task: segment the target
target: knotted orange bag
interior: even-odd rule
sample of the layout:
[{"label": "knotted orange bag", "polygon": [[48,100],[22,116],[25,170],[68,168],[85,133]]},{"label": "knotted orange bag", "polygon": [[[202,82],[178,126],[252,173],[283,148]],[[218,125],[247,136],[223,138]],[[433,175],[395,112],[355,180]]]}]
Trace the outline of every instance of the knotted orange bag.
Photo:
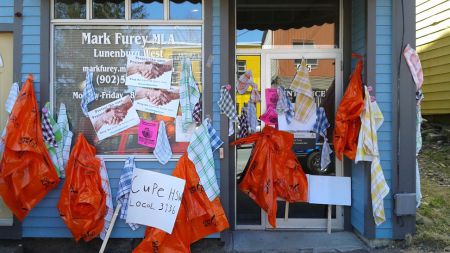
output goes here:
[{"label": "knotted orange bag", "polygon": [[199,240],[211,234],[223,231],[229,227],[229,225],[219,198],[218,197],[212,201],[209,200],[200,183],[200,179],[197,173],[194,165],[189,159],[186,153],[180,159],[176,167],[173,172],[173,176],[185,179],[186,183],[180,208],[176,220],[172,234],[169,234],[159,229],[148,227],[143,240],[132,253],[183,253],[190,252],[190,245],[194,242]]},{"label": "knotted orange bag", "polygon": [[279,197],[289,202],[303,202],[307,201],[307,193],[308,185],[306,177],[299,162],[291,149],[294,142],[293,134],[287,132],[281,131],[269,126],[265,126],[262,132],[256,133],[240,139],[230,145],[235,145],[255,143],[250,157],[239,183],[239,188],[258,204],[268,215],[269,222],[275,229],[276,225],[277,199]]},{"label": "knotted orange bag", "polygon": [[7,134],[5,138],[5,149],[0,164],[0,193],[5,203],[11,210],[21,222],[30,211],[47,193],[57,186],[59,179],[43,140],[39,112],[33,87],[33,78],[30,74],[21,90],[11,113],[7,126]]},{"label": "knotted orange bag", "polygon": [[95,157],[96,149],[88,143],[83,134],[79,134],[75,145],[69,158],[66,170],[66,180],[63,187],[58,205],[58,209],[62,218],[71,232],[76,242],[81,238],[88,242],[100,234],[104,224],[104,217],[106,213],[106,195],[102,188],[102,184],[100,172],[101,163],[99,159]]},{"label": "knotted orange bag", "polygon": [[356,67],[351,77],[349,84],[337,110],[333,139],[335,152],[338,159],[342,160],[342,154],[343,154],[353,161],[355,159],[358,139],[361,122],[360,117],[361,113],[364,109],[362,74],[363,63],[362,56],[353,53],[351,57],[359,59]]}]

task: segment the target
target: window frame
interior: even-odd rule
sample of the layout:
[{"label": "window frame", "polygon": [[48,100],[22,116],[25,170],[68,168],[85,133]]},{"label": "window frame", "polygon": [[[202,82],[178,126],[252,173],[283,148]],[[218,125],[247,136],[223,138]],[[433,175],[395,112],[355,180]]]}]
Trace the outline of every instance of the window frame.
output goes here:
[{"label": "window frame", "polygon": [[125,0],[125,19],[97,19],[93,18],[93,0],[86,0],[86,19],[55,19],[55,12],[54,8],[55,0],[51,0],[51,6],[50,15],[51,23],[63,23],[65,24],[70,23],[89,22],[90,24],[103,23],[114,24],[119,23],[123,25],[124,22],[129,23],[148,24],[146,23],[165,25],[168,21],[172,24],[188,24],[193,25],[193,23],[199,24],[203,24],[205,16],[205,0],[201,0],[202,8],[202,15],[201,19],[169,19],[170,15],[170,0],[163,0],[164,9],[163,17],[165,18],[159,20],[147,19],[131,19],[131,9],[132,7],[131,0]]},{"label": "window frame", "polygon": [[[54,0],[51,0],[50,17],[50,64],[49,89],[48,89],[51,108],[50,109],[53,114],[55,111],[54,104],[55,100],[54,95],[54,70],[55,66],[54,53],[54,39],[55,28],[58,26],[71,26],[75,27],[94,26],[168,26],[199,26],[202,30],[202,41],[201,45],[202,55],[202,64],[201,62],[202,71],[201,75],[202,81],[202,96],[201,96],[203,108],[205,108],[205,103],[208,99],[207,96],[212,96],[205,93],[205,80],[206,64],[205,39],[206,35],[205,30],[205,0],[201,0],[202,6],[202,19],[184,20],[173,20],[165,19],[169,17],[169,0],[164,0],[164,20],[136,19],[131,19],[131,0],[125,0],[125,19],[92,19],[92,6],[93,0],[86,0],[86,19],[54,19]],[[135,156],[135,161],[150,162],[157,162],[158,160],[152,152],[148,154],[97,154],[97,156],[108,162],[120,161],[124,161],[130,156]],[[170,162],[177,162],[181,158],[182,154],[173,154],[169,161]],[[206,116],[207,117],[204,110],[202,117],[203,120]]]}]

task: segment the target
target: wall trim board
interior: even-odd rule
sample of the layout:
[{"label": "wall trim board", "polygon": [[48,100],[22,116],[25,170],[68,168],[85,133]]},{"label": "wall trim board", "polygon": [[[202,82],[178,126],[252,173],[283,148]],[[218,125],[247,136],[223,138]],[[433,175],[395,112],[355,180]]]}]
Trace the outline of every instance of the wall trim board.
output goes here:
[{"label": "wall trim board", "polygon": [[[19,82],[19,85],[21,85],[21,76],[22,54],[22,17],[16,17],[15,15],[13,24],[0,24],[0,31],[13,32],[13,42],[14,46],[13,51],[13,78],[14,82]],[[22,239],[22,223],[14,216],[13,226],[4,227],[0,227],[0,239]],[[14,0],[14,13],[23,13],[23,0]]]},{"label": "wall trim board", "polygon": [[14,25],[11,23],[0,23],[0,32],[13,32],[14,30]]},{"label": "wall trim board", "polygon": [[50,7],[50,1],[46,0],[41,0],[40,15],[41,15],[40,36],[40,101],[41,105],[49,101],[50,97],[50,51]]},{"label": "wall trim board", "polygon": [[[352,19],[352,1],[343,1],[343,35],[344,35],[342,49],[343,47],[343,84],[348,83],[351,72],[351,64],[352,58],[351,60],[352,46],[352,33],[351,29]],[[348,231],[352,229],[351,220],[351,206],[344,206],[344,230]],[[351,177],[351,173],[352,167],[344,167],[344,176]]]},{"label": "wall trim board", "polygon": [[[22,55],[22,30],[23,18],[14,16],[13,33],[14,49],[14,55],[17,57],[14,57],[14,63],[13,71],[14,75],[13,80],[19,82],[19,85],[21,85],[22,77],[21,79]],[[15,1],[14,2],[14,13],[23,13],[23,0],[17,0]]]},{"label": "wall trim board", "polygon": [[[376,8],[376,0],[367,0],[366,5],[366,48],[365,81],[365,85],[372,85],[374,92],[376,91],[376,57],[377,53],[376,48],[376,40],[370,38],[376,38],[376,21],[377,17]],[[373,218],[373,214],[371,202],[371,185],[370,162],[364,162],[362,166],[364,170],[364,176],[365,192],[363,201],[365,202],[364,209],[364,236],[368,239],[375,239],[376,235],[376,227]]]},{"label": "wall trim board", "polygon": [[[233,87],[232,90],[234,90],[234,76],[231,74],[234,73],[234,57],[235,52],[234,47],[234,31],[235,27],[234,22],[234,12],[235,1],[220,0],[220,74],[220,85],[229,83]],[[224,159],[221,159],[221,198],[224,209],[230,224],[230,230],[235,230],[235,200],[234,196],[235,188],[233,180],[235,168],[234,167],[234,149],[229,145],[234,139],[228,136],[228,119],[224,114],[220,114],[221,129],[220,134],[223,141]],[[226,243],[229,243],[231,239],[231,235],[229,231],[221,233],[222,240]],[[234,94],[231,93],[232,97],[234,101]]]},{"label": "wall trim board", "polygon": [[[408,43],[414,48],[415,46],[415,0],[399,0],[393,2],[393,34],[392,49],[393,95],[393,120],[392,118],[394,144],[393,151],[393,157],[392,192],[393,196],[398,193],[415,193],[415,181],[416,151],[416,140],[411,136],[415,136],[416,111],[415,90],[415,85],[411,76],[410,72],[402,54],[404,46]],[[404,239],[406,235],[415,233],[415,216],[406,216],[398,217],[393,212],[393,239]],[[394,202],[392,202],[393,210],[395,210]]]},{"label": "wall trim board", "polygon": [[208,114],[212,119],[214,113],[212,109],[213,97],[212,77],[213,71],[212,72],[213,66],[212,61],[213,57],[212,48],[213,35],[212,18],[213,7],[212,4],[212,0],[205,0],[204,3],[204,28],[203,35],[204,33],[203,46],[203,60],[205,63],[203,64],[204,68],[203,70],[204,74],[203,89],[203,114],[205,119]]}]

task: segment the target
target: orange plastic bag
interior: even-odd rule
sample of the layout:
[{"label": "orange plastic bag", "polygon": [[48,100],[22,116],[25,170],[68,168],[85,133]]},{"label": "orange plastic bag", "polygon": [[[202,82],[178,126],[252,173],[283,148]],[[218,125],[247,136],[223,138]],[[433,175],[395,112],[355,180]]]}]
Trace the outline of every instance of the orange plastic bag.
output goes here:
[{"label": "orange plastic bag", "polygon": [[229,227],[229,225],[219,198],[217,198],[212,201],[209,200],[200,183],[200,179],[196,171],[193,163],[188,158],[186,153],[180,159],[172,175],[186,180],[186,183],[182,201],[176,220],[172,234],[169,234],[159,229],[148,227],[144,239],[132,253],[181,253],[190,252],[190,245],[194,242],[199,240],[211,234],[223,231]]},{"label": "orange plastic bag", "polygon": [[23,86],[11,113],[7,126],[7,134],[5,138],[5,149],[0,164],[0,193],[5,203],[11,210],[21,222],[30,211],[47,193],[57,186],[59,179],[43,140],[39,112],[33,87],[33,77],[30,75]]},{"label": "orange plastic bag", "polygon": [[88,242],[100,234],[104,224],[104,217],[106,213],[106,195],[102,188],[100,170],[101,164],[100,160],[95,157],[96,149],[88,143],[83,134],[79,134],[75,145],[69,158],[66,170],[66,180],[63,187],[58,205],[58,209],[62,218],[71,232],[76,242],[81,238]]},{"label": "orange plastic bag", "polygon": [[338,159],[342,160],[342,154],[343,154],[353,161],[355,159],[358,139],[361,122],[360,117],[361,113],[364,109],[362,73],[363,64],[362,57],[357,54],[352,54],[352,58],[358,58],[359,60],[350,80],[349,84],[337,110],[336,116],[336,120],[333,139],[335,152]]},{"label": "orange plastic bag", "polygon": [[294,141],[294,136],[290,133],[278,130],[269,126],[265,126],[263,131],[238,140],[232,143],[232,145],[255,143],[253,150],[239,183],[239,188],[258,204],[268,215],[269,222],[275,229],[276,225],[277,201],[278,197],[290,202],[303,202],[307,201],[307,193],[308,185],[306,177],[299,162],[291,149]]}]

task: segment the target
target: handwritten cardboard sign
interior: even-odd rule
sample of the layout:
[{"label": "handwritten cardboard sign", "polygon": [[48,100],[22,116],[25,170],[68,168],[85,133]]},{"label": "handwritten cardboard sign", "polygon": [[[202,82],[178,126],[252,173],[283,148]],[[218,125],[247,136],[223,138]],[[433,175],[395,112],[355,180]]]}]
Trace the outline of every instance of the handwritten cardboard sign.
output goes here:
[{"label": "handwritten cardboard sign", "polygon": [[135,223],[158,228],[170,234],[171,235],[174,225],[181,203],[185,184],[185,180],[175,177],[151,171],[136,168],[133,171],[132,188],[130,194],[126,223]]},{"label": "handwritten cardboard sign", "polygon": [[149,121],[141,120],[138,130],[138,144],[153,148],[156,146],[159,124],[157,121]]}]

